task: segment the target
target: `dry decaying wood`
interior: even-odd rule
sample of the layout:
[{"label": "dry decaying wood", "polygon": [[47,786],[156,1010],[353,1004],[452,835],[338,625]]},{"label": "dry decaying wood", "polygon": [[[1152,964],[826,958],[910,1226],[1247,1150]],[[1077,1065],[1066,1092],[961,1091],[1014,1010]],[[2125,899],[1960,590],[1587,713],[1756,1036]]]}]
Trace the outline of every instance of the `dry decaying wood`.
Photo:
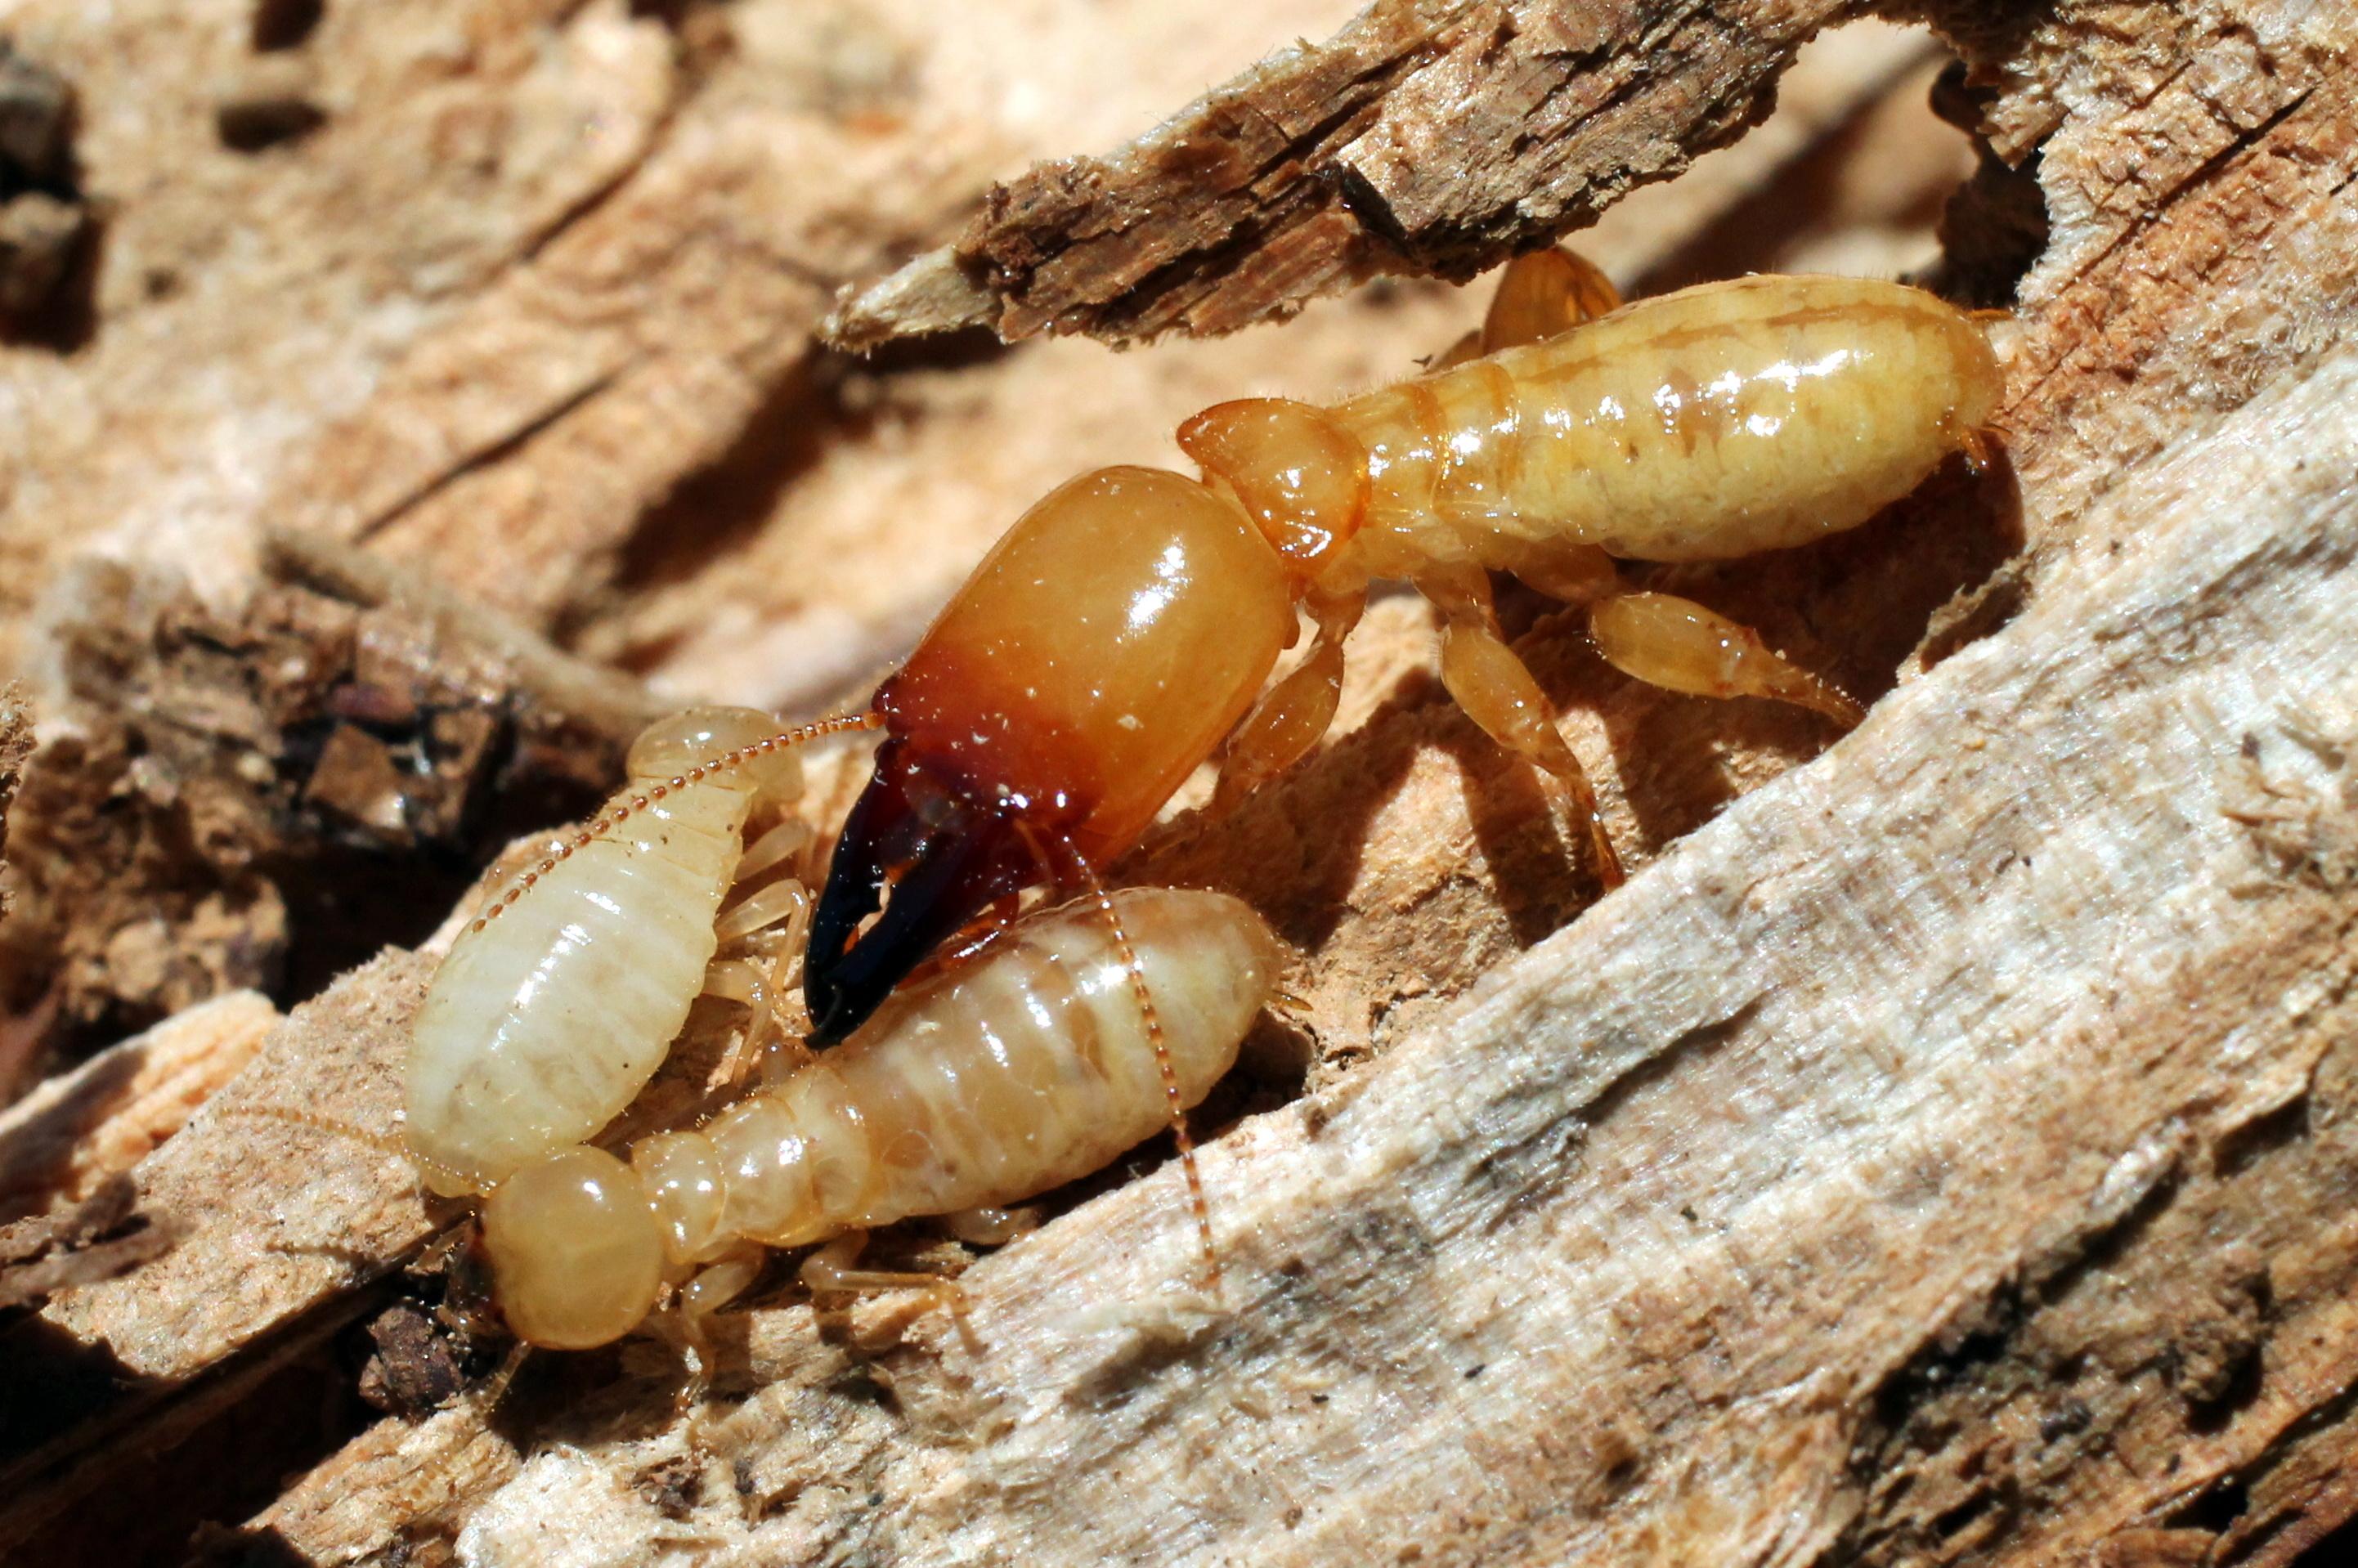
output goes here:
[{"label": "dry decaying wood", "polygon": [[472,868],[525,827],[558,820],[594,803],[631,735],[657,708],[631,681],[586,674],[494,617],[461,616],[374,568],[365,583],[335,566],[343,547],[314,544],[279,552],[287,573],[329,583],[343,599],[289,585],[259,592],[238,616],[218,616],[179,589],[149,588],[121,568],[96,568],[70,581],[54,634],[63,697],[52,707],[56,730],[26,783],[8,848],[18,907],[0,943],[10,960],[11,1011],[50,1019],[60,1033],[144,1022],[235,987],[316,986],[390,936],[414,940],[438,925]]},{"label": "dry decaying wood", "polygon": [[1770,108],[1777,79],[1802,43],[1844,9],[1833,0],[1670,5],[1630,0],[1601,5],[1430,0],[1377,5],[1332,39],[1274,57],[1108,158],[1076,158],[1046,166],[1000,189],[954,245],[930,254],[837,308],[827,330],[846,347],[870,347],[899,333],[987,325],[1010,341],[1048,329],[1120,341],[1175,329],[1200,333],[1228,331],[1381,271],[1466,279],[1530,244],[1587,223],[1635,185],[1677,173],[1697,154],[1733,139]]},{"label": "dry decaying wood", "polygon": [[[178,1243],[130,1272],[63,1289],[6,1336],[11,1377],[44,1379],[11,1413],[0,1539],[32,1556],[103,1538],[169,1552],[106,1499],[202,1488],[237,1550],[329,1562],[449,1551],[470,1562],[634,1561],[653,1550],[737,1561],[2288,1562],[2356,1508],[2358,1062],[2358,709],[2346,617],[2358,567],[2358,21],[2255,1],[2115,14],[1979,8],[1952,19],[1997,153],[2035,166],[2051,228],[2007,333],[2006,469],[1952,475],[1854,537],[1676,579],[1882,701],[1828,756],[1813,721],[1627,690],[1544,618],[1523,639],[1645,873],[1596,909],[1538,794],[1420,689],[1422,623],[1396,603],[1363,635],[1347,736],[1225,823],[1171,822],[1129,870],[1244,891],[1300,946],[1311,1092],[1238,1124],[1206,1152],[1229,1282],[1220,1303],[1193,1296],[1174,1172],[1115,1186],[971,1271],[966,1332],[888,1300],[821,1321],[791,1293],[731,1319],[719,1402],[692,1446],[655,1346],[531,1371],[510,1406],[378,1422],[283,1489],[273,1471],[317,1459],[316,1411],[357,1381],[336,1350],[434,1227],[397,1156],[237,1110],[295,1106],[382,1131],[429,953],[386,953],[292,1011],[242,1076],[133,1173],[135,1206]],[[833,232],[867,164],[839,157],[742,267],[724,235],[781,193],[749,148],[780,124],[694,26],[660,62],[615,5],[546,25],[553,101],[659,77],[608,142],[554,155],[546,203],[507,208],[452,259],[460,325],[392,364],[341,437],[273,470],[274,516],[449,569],[471,590],[514,568],[452,545],[540,508],[565,559],[488,596],[534,627],[596,631],[600,550],[624,549],[660,469],[646,420],[673,406],[729,476],[729,429],[772,432],[817,381],[799,344],[826,291],[806,274],[758,282],[782,251],[882,261],[894,246]],[[1131,331],[1238,323],[1381,263],[1465,272],[1741,127],[1826,6],[1389,7],[1221,91],[1114,158],[1045,171],[989,205],[960,247],[991,258],[993,322]],[[637,232],[666,257],[604,318],[580,284]],[[510,34],[489,26],[464,103],[526,102]],[[979,161],[936,167],[898,234],[936,238]],[[681,351],[727,360],[726,385],[687,378],[655,327],[696,320]],[[1016,354],[971,384],[1053,395]],[[302,180],[350,176],[330,120]],[[894,455],[872,429],[817,478]]]}]

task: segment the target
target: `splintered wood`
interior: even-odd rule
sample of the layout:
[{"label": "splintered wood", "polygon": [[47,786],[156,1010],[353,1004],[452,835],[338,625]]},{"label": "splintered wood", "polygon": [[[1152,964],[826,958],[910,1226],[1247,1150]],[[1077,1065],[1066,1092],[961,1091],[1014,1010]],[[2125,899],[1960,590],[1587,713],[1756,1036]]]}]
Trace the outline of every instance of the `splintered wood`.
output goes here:
[{"label": "splintered wood", "polygon": [[959,239],[838,305],[827,329],[845,347],[871,347],[895,335],[986,325],[1008,341],[1048,330],[1122,341],[1177,330],[1206,335],[1234,330],[1380,272],[1467,278],[1565,230],[1585,226],[1633,187],[1679,173],[1695,155],[1730,141],[1768,112],[1778,79],[1801,44],[1842,10],[1833,0],[1736,0],[1680,7],[1629,0],[1575,7],[1535,0],[1487,3],[1377,4],[1328,41],[1280,53],[1109,157],[1061,159],[998,189]]},{"label": "splintered wood", "polygon": [[[388,951],[287,1011],[235,997],[122,1044],[0,1121],[12,1279],[45,1304],[9,1325],[0,1549],[35,1560],[182,1552],[304,1562],[1719,1563],[2288,1564],[2358,1509],[2358,691],[2349,607],[2358,601],[2358,16],[2287,0],[2169,7],[1926,6],[1967,69],[1951,91],[1994,152],[1951,217],[1952,264],[2013,285],[2000,463],[1946,474],[1857,535],[1770,559],[1659,574],[1876,704],[1839,743],[1808,714],[1631,690],[1540,606],[1509,607],[1639,875],[1603,903],[1541,793],[1433,693],[1430,622],[1412,600],[1381,601],[1354,643],[1341,736],[1224,821],[1178,814],[1122,870],[1241,893],[1302,953],[1203,1160],[1228,1284],[1204,1297],[1177,1171],[1114,1173],[966,1274],[962,1324],[890,1297],[821,1314],[788,1288],[725,1316],[714,1399],[687,1417],[667,1346],[530,1364],[507,1399],[364,1422],[361,1328],[451,1213],[422,1205],[392,1136],[402,1045],[435,950]],[[1311,5],[1183,23],[1149,5],[1002,7],[987,25],[888,5],[338,6],[241,88],[250,34],[137,5],[102,27],[59,0],[29,0],[11,25],[81,89],[90,188],[125,191],[82,351],[12,348],[0,520],[12,648],[41,640],[23,613],[89,545],[177,567],[205,594],[308,550],[312,586],[469,632],[536,704],[609,734],[640,699],[543,647],[546,633],[684,692],[811,703],[883,663],[1021,506],[1092,461],[1155,460],[1176,417],[1224,396],[1368,385],[1444,345],[1480,303],[1405,283],[1313,305],[1285,329],[1196,342],[1383,271],[1460,276],[1604,211],[1588,238],[1622,280],[1662,286],[1801,256],[1866,271],[1923,267],[1936,208],[1973,158],[1920,109],[1931,71],[1920,34],[1847,29],[1792,56],[1840,7],[1811,1]],[[1090,341],[909,347],[860,367],[811,343],[838,285],[838,330],[872,341],[957,326],[1168,341],[1113,360]],[[252,155],[148,135],[155,104],[211,115],[223,98],[327,111]],[[1957,243],[1957,225],[2043,207],[2044,249],[2006,263],[2036,222]],[[687,1063],[649,1116],[686,1103],[705,1064]],[[859,756],[816,770],[840,805]],[[285,243],[235,243],[223,212]]]}]

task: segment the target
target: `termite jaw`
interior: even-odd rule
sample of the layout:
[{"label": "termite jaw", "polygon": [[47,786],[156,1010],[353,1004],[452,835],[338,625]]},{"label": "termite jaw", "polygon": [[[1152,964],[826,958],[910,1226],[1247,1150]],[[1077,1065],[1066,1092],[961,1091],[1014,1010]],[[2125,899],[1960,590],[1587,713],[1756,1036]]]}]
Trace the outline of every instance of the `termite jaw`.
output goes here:
[{"label": "termite jaw", "polygon": [[[877,769],[849,816],[813,914],[804,977],[805,1000],[814,1023],[808,1043],[822,1047],[841,1042],[925,957],[996,901],[1012,895],[1037,879],[1037,862],[1009,814],[987,809],[927,784],[919,767],[881,753]],[[882,914],[868,930],[859,927],[882,907]]]}]

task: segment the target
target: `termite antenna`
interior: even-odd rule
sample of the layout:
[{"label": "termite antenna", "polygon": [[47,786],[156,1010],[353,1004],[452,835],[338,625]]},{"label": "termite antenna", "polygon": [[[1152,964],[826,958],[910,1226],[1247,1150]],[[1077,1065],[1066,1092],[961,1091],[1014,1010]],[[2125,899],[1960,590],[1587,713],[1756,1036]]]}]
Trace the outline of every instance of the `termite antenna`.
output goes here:
[{"label": "termite antenna", "polygon": [[215,1107],[212,1113],[222,1119],[265,1121],[303,1128],[361,1145],[406,1161],[430,1176],[464,1186],[464,1178],[449,1168],[416,1152],[405,1140],[303,1109],[268,1104],[253,1106],[234,1105]]},{"label": "termite antenna", "polygon": [[599,816],[571,836],[557,842],[547,855],[512,881],[471,924],[470,931],[480,932],[565,860],[674,792],[701,783],[718,773],[733,771],[752,761],[836,734],[881,728],[884,721],[882,714],[872,711],[853,715],[838,716],[783,730],[731,749],[622,799],[618,797]]},{"label": "termite antenna", "polygon": [[1207,1202],[1183,1100],[1183,1093],[1163,1025],[1139,956],[1109,891],[1075,844],[1060,838],[1055,845],[1105,922],[1133,992],[1162,1081],[1170,1123],[1177,1147],[1204,1258],[1207,1286],[1216,1302],[1220,1298],[1223,1277],[1214,1238]]}]

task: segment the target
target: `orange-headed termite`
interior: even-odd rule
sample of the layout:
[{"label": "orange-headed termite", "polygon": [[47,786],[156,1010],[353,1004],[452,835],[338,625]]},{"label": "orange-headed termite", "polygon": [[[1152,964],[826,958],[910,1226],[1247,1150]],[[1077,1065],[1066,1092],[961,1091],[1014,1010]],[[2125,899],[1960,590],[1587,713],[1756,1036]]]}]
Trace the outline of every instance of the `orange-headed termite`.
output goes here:
[{"label": "orange-headed termite", "polygon": [[[1500,635],[1486,573],[1500,569],[1588,611],[1591,634],[1607,661],[1637,678],[1684,693],[1768,696],[1855,723],[1853,700],[1768,649],[1751,630],[1670,594],[1623,591],[1614,557],[1668,562],[1731,558],[1849,529],[1911,490],[1951,451],[1979,455],[2000,390],[1999,368],[1979,321],[1931,295],[1896,283],[1770,276],[1698,287],[1624,307],[1588,265],[1554,251],[1513,265],[1472,359],[1327,408],[1267,397],[1218,405],[1178,431],[1204,480],[1143,468],[1104,469],[1067,482],[1026,512],[956,595],[873,703],[887,735],[840,839],[811,923],[804,981],[818,1044],[843,1037],[942,941],[1038,881],[1076,880],[1130,845],[1189,773],[1228,740],[1219,798],[1226,803],[1288,767],[1323,735],[1337,705],[1345,640],[1375,578],[1406,579],[1442,611],[1444,684],[1483,730],[1560,781],[1586,823],[1604,882],[1622,878],[1589,784],[1533,678]],[[1305,662],[1262,695],[1280,652],[1293,641],[1299,607],[1317,627]]]}]

